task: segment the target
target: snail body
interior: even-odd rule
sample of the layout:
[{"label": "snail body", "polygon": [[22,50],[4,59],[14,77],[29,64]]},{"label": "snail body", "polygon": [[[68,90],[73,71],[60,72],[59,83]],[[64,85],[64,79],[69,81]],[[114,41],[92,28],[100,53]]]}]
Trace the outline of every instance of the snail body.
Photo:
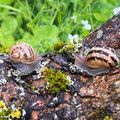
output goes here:
[{"label": "snail body", "polygon": [[33,71],[39,66],[40,59],[41,59],[40,55],[35,54],[34,50],[29,44],[25,43],[21,42],[23,43],[17,43],[10,49],[9,56],[9,62],[13,63],[12,64],[18,71],[22,73],[22,75],[26,75],[31,73]]}]

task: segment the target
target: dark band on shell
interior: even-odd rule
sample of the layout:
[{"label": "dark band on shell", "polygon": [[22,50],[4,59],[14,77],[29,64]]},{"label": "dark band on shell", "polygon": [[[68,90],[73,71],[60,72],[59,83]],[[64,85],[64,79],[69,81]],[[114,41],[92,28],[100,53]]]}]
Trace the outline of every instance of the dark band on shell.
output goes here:
[{"label": "dark band on shell", "polygon": [[88,53],[86,57],[86,63],[89,67],[93,68],[108,67],[112,67],[117,65],[119,61],[119,60],[115,52],[116,51],[112,51],[114,50],[110,48],[105,47],[107,48],[97,47],[93,47]]}]

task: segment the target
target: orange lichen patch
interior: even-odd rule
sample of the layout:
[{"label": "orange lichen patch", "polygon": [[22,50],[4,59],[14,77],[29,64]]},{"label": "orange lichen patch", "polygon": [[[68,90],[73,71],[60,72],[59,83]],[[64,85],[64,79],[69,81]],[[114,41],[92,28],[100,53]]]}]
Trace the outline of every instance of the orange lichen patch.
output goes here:
[{"label": "orange lichen patch", "polygon": [[32,119],[33,120],[38,120],[39,119],[39,115],[38,117],[39,113],[40,112],[36,111],[33,110],[31,115]]}]

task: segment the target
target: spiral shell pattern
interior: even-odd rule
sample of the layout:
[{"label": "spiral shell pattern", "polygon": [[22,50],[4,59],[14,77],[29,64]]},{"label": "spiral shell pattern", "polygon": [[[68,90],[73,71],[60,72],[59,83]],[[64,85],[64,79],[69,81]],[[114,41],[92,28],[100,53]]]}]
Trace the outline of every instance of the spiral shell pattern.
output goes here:
[{"label": "spiral shell pattern", "polygon": [[29,44],[25,43],[16,43],[10,50],[9,54],[10,60],[14,62],[15,63],[21,63],[30,64],[35,62],[36,56],[36,55],[33,49]]}]

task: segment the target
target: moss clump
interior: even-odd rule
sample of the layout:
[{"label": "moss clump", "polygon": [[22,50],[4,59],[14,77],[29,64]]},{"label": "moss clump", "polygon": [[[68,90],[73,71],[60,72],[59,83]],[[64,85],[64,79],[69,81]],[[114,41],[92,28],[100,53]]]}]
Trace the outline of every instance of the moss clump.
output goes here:
[{"label": "moss clump", "polygon": [[67,78],[67,75],[62,72],[63,71],[57,70],[59,71],[49,68],[51,69],[47,68],[46,68],[44,72],[45,78],[45,79],[48,83],[48,84],[47,88],[49,92],[53,92],[56,93],[60,91],[66,91],[67,87],[69,84],[69,82]]},{"label": "moss clump", "polygon": [[70,51],[74,51],[75,46],[72,44],[65,44],[67,45],[63,46],[63,48],[59,50],[59,53],[69,52]]},{"label": "moss clump", "polygon": [[111,116],[105,116],[104,120],[113,120]]},{"label": "moss clump", "polygon": [[60,41],[56,42],[53,46],[53,50],[54,48],[55,52],[62,53],[74,50],[75,46],[75,45],[68,43],[70,44],[66,44],[62,41]]},{"label": "moss clump", "polygon": [[53,44],[53,49],[56,51],[54,52],[58,52],[61,48],[62,50],[62,47],[65,45],[63,41],[57,41],[57,42]]},{"label": "moss clump", "polygon": [[9,48],[4,46],[0,46],[0,53],[9,53]]}]

